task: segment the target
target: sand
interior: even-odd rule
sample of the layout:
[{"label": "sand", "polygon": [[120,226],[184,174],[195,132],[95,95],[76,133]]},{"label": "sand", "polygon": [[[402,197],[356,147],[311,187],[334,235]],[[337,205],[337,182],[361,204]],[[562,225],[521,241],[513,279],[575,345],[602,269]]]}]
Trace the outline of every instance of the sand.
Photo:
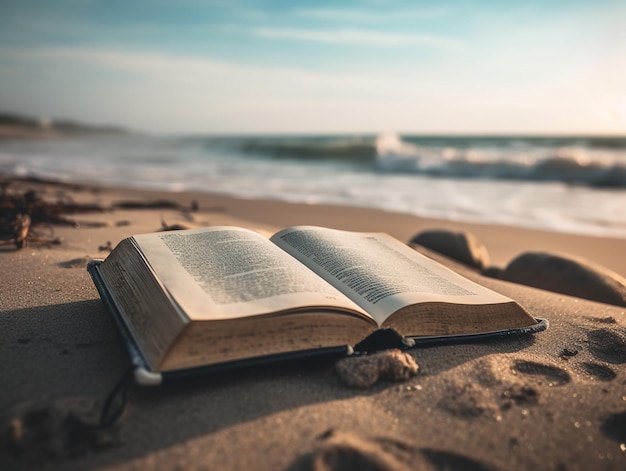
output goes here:
[{"label": "sand", "polygon": [[106,247],[132,234],[158,230],[163,222],[190,226],[233,224],[269,232],[291,225],[308,224],[364,231],[385,231],[406,242],[421,229],[468,230],[488,248],[493,265],[502,266],[523,251],[573,252],[626,276],[626,240],[570,235],[505,227],[437,221],[365,209],[303,205],[232,198],[206,194],[170,194],[80,186],[23,183],[55,197],[60,193],[77,201],[92,202],[175,200],[188,207],[196,200],[200,211],[190,213],[174,209],[128,209],[72,216],[83,223],[79,228],[54,227],[54,235],[62,237],[62,243],[51,247],[31,246],[19,251],[0,246],[1,416],[0,469],[374,469],[555,470],[626,469],[626,309],[485,277],[453,261],[438,258],[468,277],[517,300],[533,315],[550,320],[549,330],[532,336],[477,343],[414,349],[409,352],[419,365],[419,373],[402,382],[382,381],[367,389],[351,389],[342,383],[332,363],[275,366],[157,388],[131,388],[127,410],[116,425],[102,431],[95,426],[105,397],[129,365],[121,340],[85,269],[86,260],[107,256]]}]

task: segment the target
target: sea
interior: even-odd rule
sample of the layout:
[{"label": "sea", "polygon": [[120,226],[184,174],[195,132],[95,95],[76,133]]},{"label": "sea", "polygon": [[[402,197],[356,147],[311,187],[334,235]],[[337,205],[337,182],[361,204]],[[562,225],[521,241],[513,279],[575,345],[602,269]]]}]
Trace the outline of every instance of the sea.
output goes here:
[{"label": "sea", "polygon": [[0,140],[0,174],[23,177],[35,177],[65,181],[87,181],[113,186],[180,192],[190,190],[231,195],[242,198],[260,198],[310,204],[324,204],[366,207],[441,219],[543,229],[569,233],[626,238],[626,137],[470,136],[422,136],[387,132],[374,135],[291,136],[162,136],[130,134],[39,140]]}]

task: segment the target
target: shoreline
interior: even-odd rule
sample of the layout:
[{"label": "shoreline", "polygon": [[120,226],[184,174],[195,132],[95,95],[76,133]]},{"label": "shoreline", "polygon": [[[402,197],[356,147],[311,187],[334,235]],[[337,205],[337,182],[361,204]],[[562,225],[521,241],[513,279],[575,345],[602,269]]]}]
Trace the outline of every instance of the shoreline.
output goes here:
[{"label": "shoreline", "polygon": [[[314,470],[314,463],[335,463],[326,469],[345,469],[357,462],[364,468],[394,471],[419,468],[427,470],[454,469],[498,470],[577,469],[623,470],[626,465],[626,369],[626,309],[491,278],[449,260],[443,262],[466,277],[517,301],[533,316],[550,321],[546,332],[497,340],[417,348],[407,351],[419,365],[419,374],[405,382],[384,381],[367,390],[350,389],[341,383],[332,363],[280,365],[238,371],[188,383],[152,388],[131,388],[127,410],[115,427],[100,430],[95,426],[105,398],[130,365],[120,337],[84,267],[90,259],[106,257],[110,246],[133,234],[160,230],[162,222],[189,226],[234,225],[270,232],[293,224],[311,224],[350,230],[386,231],[405,242],[422,229],[445,228],[471,231],[489,250],[494,265],[504,265],[510,256],[526,250],[570,250],[624,274],[624,241],[422,219],[375,210],[240,199],[204,193],[172,193],[99,187],[87,184],[61,184],[22,182],[22,187],[36,189],[48,198],[100,205],[108,210],[115,201],[132,204],[105,211],[70,215],[80,227],[53,227],[54,236],[62,238],[61,245],[0,249],[0,329],[6,334],[0,345],[4,373],[0,401],[0,461],[9,469],[181,469]],[[149,204],[173,202],[179,206],[163,205],[150,208]],[[200,209],[190,211],[194,200]]]},{"label": "shoreline", "polygon": [[252,226],[273,232],[293,225],[317,225],[350,231],[367,232],[385,232],[401,241],[406,243],[420,231],[428,229],[440,229],[470,232],[487,247],[493,264],[502,266],[524,251],[544,251],[578,255],[605,266],[626,277],[626,257],[615,256],[626,249],[626,239],[610,237],[577,234],[494,224],[466,222],[416,216],[411,214],[387,211],[373,208],[337,205],[296,203],[269,199],[243,198],[224,194],[205,192],[168,192],[128,188],[117,188],[113,190],[131,198],[139,198],[147,200],[169,199],[183,205],[194,200],[202,206],[224,208],[224,213],[241,221],[245,228]]},{"label": "shoreline", "polygon": [[347,136],[302,140],[281,136],[266,141],[250,137],[224,138],[203,136],[174,138],[132,135],[122,139],[86,139],[73,143],[60,139],[41,144],[37,142],[0,146],[5,170],[24,175],[34,174],[65,180],[69,177],[98,184],[134,187],[140,190],[203,192],[222,192],[238,197],[365,207],[466,223],[504,225],[572,234],[626,239],[626,221],[620,209],[626,202],[626,187],[623,178],[626,141],[606,152],[591,142],[566,141],[545,146],[530,142],[517,143],[511,136],[494,148],[480,140],[464,142],[420,142],[395,136],[389,146],[372,141],[364,145]]},{"label": "shoreline", "polygon": [[[144,189],[103,185],[96,182],[82,181],[62,181],[34,178],[14,178],[0,174],[0,180],[12,181],[20,185],[38,185],[71,188],[84,188],[89,193],[98,192],[106,195],[107,205],[117,199],[170,200],[182,205],[188,205],[195,200],[201,208],[221,208],[221,212],[240,221],[243,227],[255,227],[268,232],[274,232],[293,225],[316,225],[351,231],[368,232],[385,232],[401,241],[406,243],[420,231],[428,229],[441,229],[455,231],[466,231],[473,234],[488,249],[493,265],[501,267],[523,252],[531,251],[556,253],[579,256],[604,266],[626,277],[626,257],[615,256],[626,250],[626,239],[599,235],[590,235],[489,223],[460,221],[418,216],[412,214],[382,210],[377,208],[328,204],[311,204],[270,199],[246,198],[220,193],[193,191],[166,191],[158,189]],[[223,220],[214,213],[212,219]]]}]

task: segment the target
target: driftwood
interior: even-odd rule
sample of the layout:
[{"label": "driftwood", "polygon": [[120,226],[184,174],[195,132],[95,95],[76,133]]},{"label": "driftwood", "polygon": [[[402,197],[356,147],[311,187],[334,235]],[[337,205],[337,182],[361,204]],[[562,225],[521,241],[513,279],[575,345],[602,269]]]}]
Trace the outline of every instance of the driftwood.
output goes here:
[{"label": "driftwood", "polygon": [[54,237],[54,225],[78,227],[77,222],[64,216],[66,214],[73,214],[93,212],[102,212],[106,209],[96,204],[83,204],[61,200],[54,202],[47,201],[40,197],[34,190],[16,191],[9,190],[9,182],[1,182],[0,187],[0,244],[14,244],[18,250],[30,243],[48,245],[61,243],[59,238]]},{"label": "driftwood", "polygon": [[117,209],[166,209],[183,210],[187,208],[175,202],[168,200],[162,200],[158,199],[151,201],[144,202],[146,201],[129,200],[119,201],[114,203],[113,207]]},{"label": "driftwood", "polygon": [[[169,200],[158,199],[151,201],[126,200],[115,202],[108,207],[97,204],[77,203],[65,193],[59,192],[55,201],[42,198],[40,194],[32,189],[19,189],[11,188],[11,180],[4,180],[0,175],[0,245],[14,245],[18,250],[29,244],[47,245],[60,244],[60,239],[54,236],[54,226],[83,227],[104,227],[109,224],[102,222],[78,222],[65,215],[111,211],[116,209],[133,210],[179,210],[188,220],[193,221],[192,213],[199,210],[199,204],[194,199],[189,207]],[[81,186],[50,181],[32,177],[18,179],[19,182],[34,185],[50,183],[59,189],[63,188],[79,191],[85,189]],[[179,224],[169,225],[162,219],[162,230],[173,230],[189,228],[185,225]],[[119,221],[116,226],[128,225],[129,221]],[[99,249],[103,251],[111,250],[107,244]],[[208,208],[214,211],[223,211],[223,208]]]}]

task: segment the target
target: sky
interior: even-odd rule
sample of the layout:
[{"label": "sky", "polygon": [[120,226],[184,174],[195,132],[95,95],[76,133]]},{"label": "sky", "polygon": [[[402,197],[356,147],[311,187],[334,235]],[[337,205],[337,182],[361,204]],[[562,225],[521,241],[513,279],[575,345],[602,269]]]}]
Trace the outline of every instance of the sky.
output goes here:
[{"label": "sky", "polygon": [[217,134],[295,133],[304,134],[401,132],[419,134],[626,134],[626,1],[527,0],[515,1],[276,1],[124,0],[1,0],[0,5],[0,110],[35,116],[74,119],[96,124],[114,124],[152,133]]}]

